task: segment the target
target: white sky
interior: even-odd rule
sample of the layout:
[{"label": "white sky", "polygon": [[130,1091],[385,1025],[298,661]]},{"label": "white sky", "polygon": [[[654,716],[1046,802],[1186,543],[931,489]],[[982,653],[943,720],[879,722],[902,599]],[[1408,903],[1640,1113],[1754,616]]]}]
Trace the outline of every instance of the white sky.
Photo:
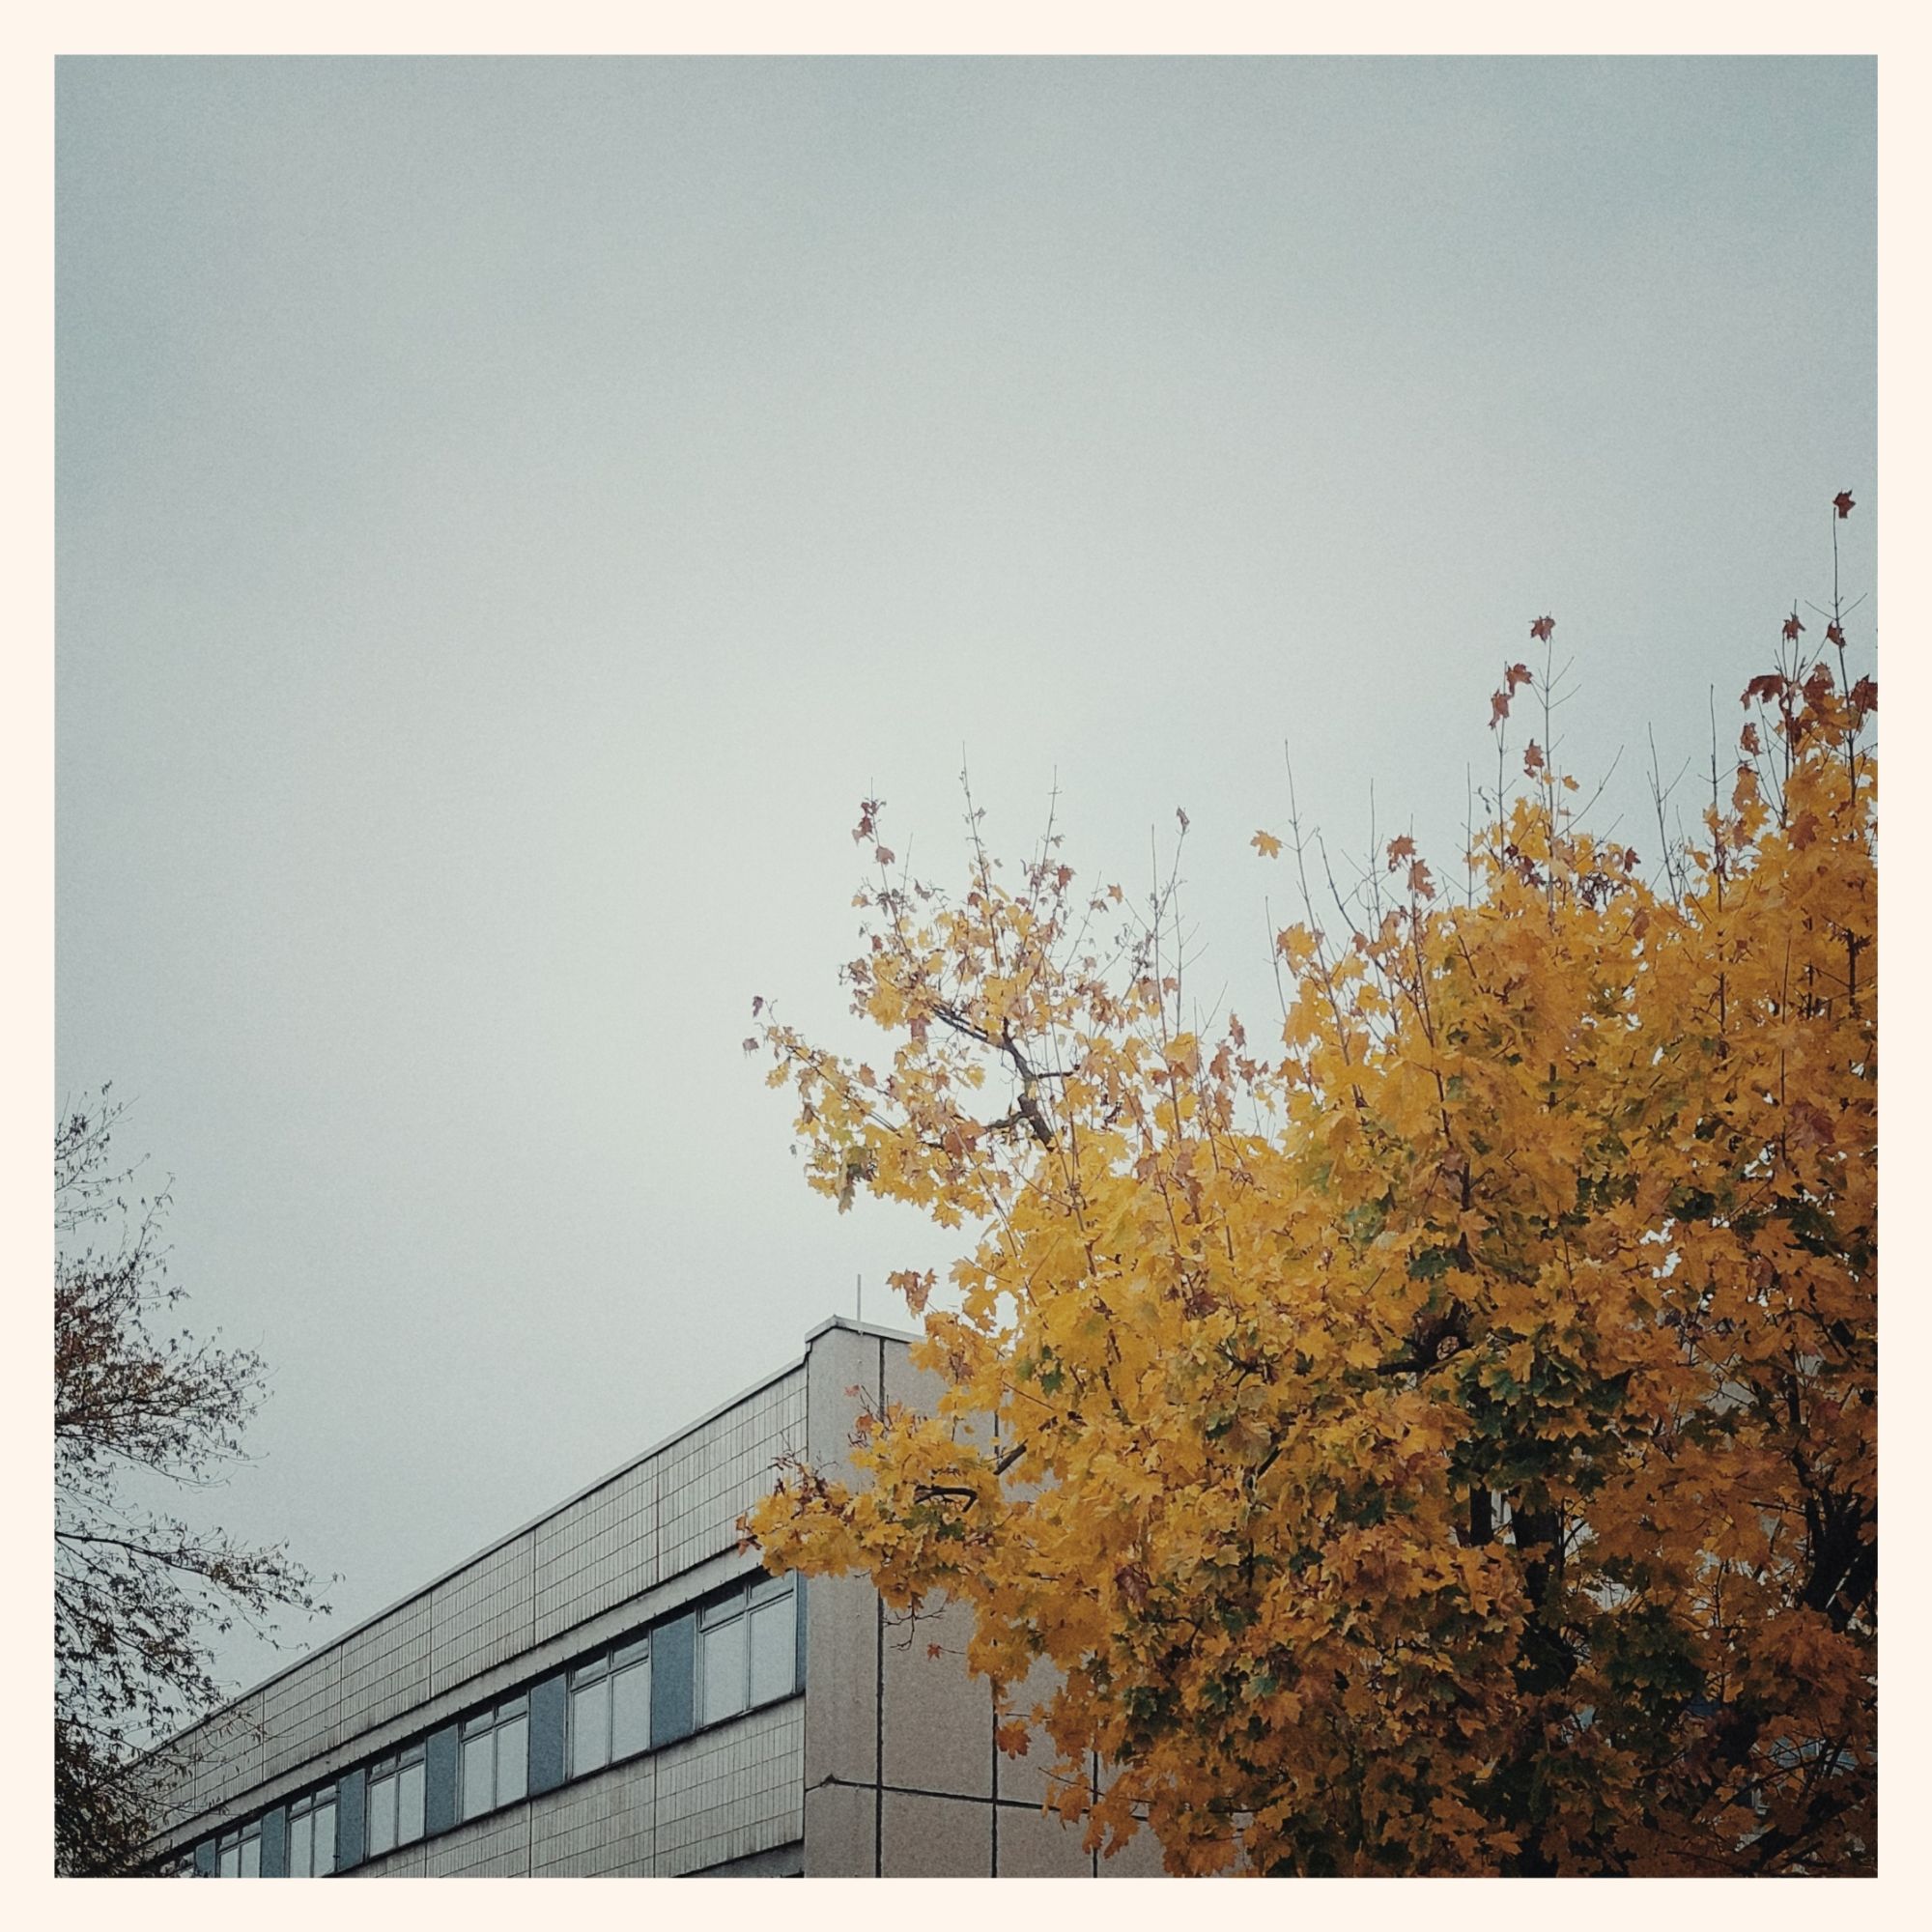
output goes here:
[{"label": "white sky", "polygon": [[[1546,610],[1576,670],[1565,757],[1591,783],[1624,749],[1599,818],[1654,856],[1643,775],[1650,724],[1668,771],[1708,752],[1711,691],[1724,744],[1786,610],[1830,593],[1829,498],[1850,486],[1861,506],[1841,531],[1848,595],[1874,577],[1874,71],[1869,61],[66,62],[58,78],[58,1094],[112,1082],[133,1104],[123,1142],[174,1179],[173,1258],[191,1323],[265,1353],[275,1384],[220,1516],[333,1572],[337,1627],[366,1615],[796,1353],[806,1330],[901,1265],[945,1265],[946,1238],[871,1203],[841,1218],[798,1180],[785,1104],[740,1051],[753,994],[840,1038],[859,797],[887,798],[886,839],[927,872],[956,877],[961,749],[998,847],[1031,840],[1057,777],[1065,857],[1085,878],[1140,886],[1182,806],[1202,992],[1265,1017],[1264,892],[1282,923],[1289,878],[1247,847],[1256,827],[1285,831],[1284,742],[1309,817],[1349,852],[1411,825],[1439,874],[1453,873],[1468,773],[1492,770],[1487,695]],[[274,1660],[238,1642],[222,1661],[243,1682]],[[1850,628],[1869,664],[1872,604]]]}]

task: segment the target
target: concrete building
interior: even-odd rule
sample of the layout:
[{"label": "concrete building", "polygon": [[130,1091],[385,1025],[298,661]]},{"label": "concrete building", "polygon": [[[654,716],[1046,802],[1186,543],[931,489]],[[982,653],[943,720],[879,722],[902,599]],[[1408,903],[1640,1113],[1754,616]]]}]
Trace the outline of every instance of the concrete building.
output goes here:
[{"label": "concrete building", "polygon": [[1147,1876],[1160,1873],[1159,1852],[1145,1832],[1112,1861],[1082,1851],[1079,1833],[1041,1811],[1048,1750],[1014,1759],[995,1750],[990,1688],[963,1670],[963,1612],[922,1615],[916,1632],[895,1625],[865,1578],[774,1579],[736,1542],[737,1518],[770,1488],[775,1459],[792,1452],[829,1468],[844,1460],[860,1390],[928,1407],[937,1386],[908,1366],[905,1336],[836,1320],[809,1335],[804,1357],[381,1614],[292,1665],[185,1734],[156,1759],[157,1815],[169,1821],[151,1847],[156,1870],[213,1876]]}]

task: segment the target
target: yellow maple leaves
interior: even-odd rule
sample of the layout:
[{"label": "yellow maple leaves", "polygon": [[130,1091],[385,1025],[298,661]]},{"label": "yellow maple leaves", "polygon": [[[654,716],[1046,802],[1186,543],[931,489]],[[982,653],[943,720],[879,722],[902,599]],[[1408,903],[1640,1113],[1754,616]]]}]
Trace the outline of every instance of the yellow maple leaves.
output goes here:
[{"label": "yellow maple leaves", "polygon": [[749,1522],[775,1566],[866,1569],[895,1604],[943,1590],[976,1608],[970,1663],[1009,1687],[1044,1658],[1062,1674],[1040,1720],[1068,1764],[1094,1748],[1121,1771],[1106,1795],[1061,1794],[1097,1845],[1148,1817],[1174,1870],[1402,1871],[1861,1870],[1875,1856],[1872,1675],[1876,1637],[1876,764],[1858,734],[1877,696],[1793,663],[1746,751],[1765,755],[1659,878],[1572,823],[1555,772],[1475,839],[1470,902],[1437,900],[1409,838],[1389,847],[1410,893],[1339,947],[1306,923],[1278,936],[1288,1012],[1272,1058],[1234,1022],[1217,1043],[1184,1026],[1161,920],[1121,933],[1118,970],[1087,933],[1124,906],[1044,855],[1009,889],[982,856],[960,901],[905,880],[861,895],[875,929],[846,975],[855,1006],[894,1040],[883,1069],[832,1057],[767,1018],[775,1077],[794,1085],[810,1182],[843,1205],[867,1190],[974,1232],[942,1307],[930,1276],[894,1276],[924,1325],[914,1358],[945,1379],[940,1414],[888,1410],[853,1453],[868,1487],[794,1473]]}]

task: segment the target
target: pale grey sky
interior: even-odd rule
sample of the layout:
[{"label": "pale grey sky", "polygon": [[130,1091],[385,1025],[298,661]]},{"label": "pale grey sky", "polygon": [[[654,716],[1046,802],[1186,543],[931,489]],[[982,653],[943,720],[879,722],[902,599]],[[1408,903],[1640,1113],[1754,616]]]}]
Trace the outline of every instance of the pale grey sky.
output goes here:
[{"label": "pale grey sky", "polygon": [[[944,1264],[946,1239],[873,1203],[840,1218],[798,1180],[785,1104],[740,1051],[753,993],[841,1038],[857,799],[884,795],[889,842],[928,871],[956,873],[961,749],[997,845],[1030,840],[1057,776],[1065,858],[1086,877],[1146,882],[1149,831],[1192,818],[1184,873],[1206,992],[1265,1014],[1264,891],[1282,918],[1288,880],[1246,841],[1285,823],[1284,741],[1310,816],[1349,850],[1411,824],[1441,873],[1453,869],[1468,769],[1489,770],[1488,693],[1546,610],[1577,669],[1566,754],[1592,781],[1626,748],[1599,816],[1653,854],[1641,771],[1649,724],[1670,767],[1706,748],[1792,603],[1829,592],[1828,499],[1848,486],[1847,590],[1869,588],[1874,561],[1874,66],[1864,60],[433,61],[67,60],[58,73],[58,1099],[109,1080],[133,1104],[123,1140],[175,1179],[174,1264],[194,1324],[261,1350],[275,1373],[249,1466],[209,1507],[343,1578],[335,1627],[367,1614],[786,1359],[864,1271],[874,1316],[891,1267]],[[222,1658],[239,1682],[274,1661],[239,1641]]]}]

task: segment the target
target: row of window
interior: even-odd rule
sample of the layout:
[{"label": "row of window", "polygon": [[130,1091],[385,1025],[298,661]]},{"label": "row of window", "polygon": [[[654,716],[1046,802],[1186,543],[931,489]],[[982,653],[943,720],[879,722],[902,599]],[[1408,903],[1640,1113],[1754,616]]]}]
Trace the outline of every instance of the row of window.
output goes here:
[{"label": "row of window", "polygon": [[[792,1693],[798,1687],[798,1596],[795,1578],[759,1576],[696,1612],[690,1729],[713,1724]],[[565,1672],[563,1760],[566,1778],[582,1776],[652,1747],[652,1633],[645,1631],[582,1659]],[[526,1797],[530,1776],[531,1696],[528,1689],[464,1719],[457,1728],[454,1822],[466,1822]],[[368,1766],[362,1844],[371,1859],[425,1837],[430,1741],[424,1738]],[[337,1868],[337,1783],[292,1802],[287,1809],[286,1860],[289,1876],[327,1876]],[[262,1875],[263,1818],[230,1830],[214,1842],[212,1874],[222,1877]],[[190,1858],[179,1869],[196,1869]]]}]

